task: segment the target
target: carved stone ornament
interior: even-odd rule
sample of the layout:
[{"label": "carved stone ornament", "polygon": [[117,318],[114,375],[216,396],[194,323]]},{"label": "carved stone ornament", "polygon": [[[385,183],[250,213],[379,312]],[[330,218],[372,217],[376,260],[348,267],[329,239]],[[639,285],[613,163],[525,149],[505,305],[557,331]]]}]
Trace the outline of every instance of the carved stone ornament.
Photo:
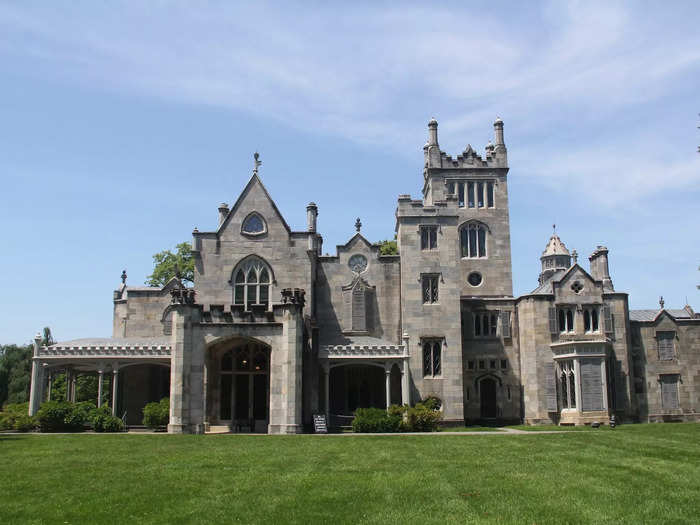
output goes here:
[{"label": "carved stone ornament", "polygon": [[367,259],[364,255],[360,254],[353,254],[349,260],[348,265],[353,272],[358,274],[363,272],[367,269],[368,263]]}]

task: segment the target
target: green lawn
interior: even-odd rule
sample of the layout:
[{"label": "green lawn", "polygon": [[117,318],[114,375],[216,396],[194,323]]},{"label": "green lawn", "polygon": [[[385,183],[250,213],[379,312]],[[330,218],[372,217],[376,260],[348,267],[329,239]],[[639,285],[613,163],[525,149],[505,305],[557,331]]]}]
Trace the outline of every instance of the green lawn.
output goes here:
[{"label": "green lawn", "polygon": [[30,435],[0,436],[0,456],[4,473],[0,480],[0,523],[215,523],[219,522],[316,523],[582,523],[696,523],[700,514],[700,424],[659,424],[655,425],[624,425],[613,431],[552,434],[455,436],[444,433],[431,436],[246,436],[224,435],[198,436],[147,435]]}]

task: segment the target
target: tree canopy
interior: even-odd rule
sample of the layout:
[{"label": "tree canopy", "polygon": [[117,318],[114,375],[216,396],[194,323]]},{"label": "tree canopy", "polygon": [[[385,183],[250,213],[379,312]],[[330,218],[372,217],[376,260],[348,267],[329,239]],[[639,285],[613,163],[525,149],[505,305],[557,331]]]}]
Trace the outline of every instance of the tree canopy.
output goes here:
[{"label": "tree canopy", "polygon": [[162,287],[176,275],[176,266],[180,270],[183,283],[194,283],[194,259],[191,250],[191,244],[187,242],[183,242],[176,245],[174,254],[171,250],[165,250],[153,255],[153,260],[154,266],[153,273],[147,277],[145,284],[149,286]]},{"label": "tree canopy", "polygon": [[385,240],[379,241],[380,249],[380,255],[399,255],[396,237],[392,240]]}]

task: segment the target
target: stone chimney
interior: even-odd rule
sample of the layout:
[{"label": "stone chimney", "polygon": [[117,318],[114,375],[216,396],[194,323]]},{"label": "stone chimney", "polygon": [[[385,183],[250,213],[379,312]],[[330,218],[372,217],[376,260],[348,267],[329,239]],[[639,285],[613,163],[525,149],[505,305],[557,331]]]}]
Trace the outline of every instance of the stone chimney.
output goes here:
[{"label": "stone chimney", "polygon": [[428,141],[424,147],[425,163],[427,168],[441,168],[441,154],[438,142],[438,124],[437,120],[433,118],[428,123],[429,134]]},{"label": "stone chimney", "polygon": [[494,140],[493,155],[499,167],[507,167],[507,149],[504,141],[503,122],[499,116],[494,123]]},{"label": "stone chimney", "polygon": [[309,232],[308,241],[308,250],[317,252],[316,243],[317,234],[316,236],[317,225],[318,207],[314,202],[310,202],[307,206],[307,231]]},{"label": "stone chimney", "polygon": [[609,273],[608,254],[608,249],[604,246],[598,246],[589,258],[590,264],[590,271],[591,275],[594,279],[602,281],[604,289],[614,290],[612,281]]},{"label": "stone chimney", "polygon": [[221,203],[218,208],[219,214],[219,226],[221,226],[225,220],[229,212],[228,204],[226,203]]},{"label": "stone chimney", "polygon": [[307,231],[316,233],[317,227],[318,207],[314,202],[310,202],[307,206]]}]

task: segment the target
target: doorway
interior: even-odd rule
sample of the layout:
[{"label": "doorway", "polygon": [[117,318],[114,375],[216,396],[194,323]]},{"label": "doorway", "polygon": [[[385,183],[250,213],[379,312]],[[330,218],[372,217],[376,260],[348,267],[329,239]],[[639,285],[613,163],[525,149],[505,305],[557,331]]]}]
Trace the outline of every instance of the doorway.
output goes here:
[{"label": "doorway", "polygon": [[261,344],[253,343],[246,343],[224,353],[221,359],[220,376],[220,421],[229,423],[233,431],[267,433],[269,421],[269,349]]},{"label": "doorway", "polygon": [[481,414],[482,419],[496,419],[498,414],[497,399],[497,383],[495,379],[488,377],[486,377],[479,382],[480,390]]}]

